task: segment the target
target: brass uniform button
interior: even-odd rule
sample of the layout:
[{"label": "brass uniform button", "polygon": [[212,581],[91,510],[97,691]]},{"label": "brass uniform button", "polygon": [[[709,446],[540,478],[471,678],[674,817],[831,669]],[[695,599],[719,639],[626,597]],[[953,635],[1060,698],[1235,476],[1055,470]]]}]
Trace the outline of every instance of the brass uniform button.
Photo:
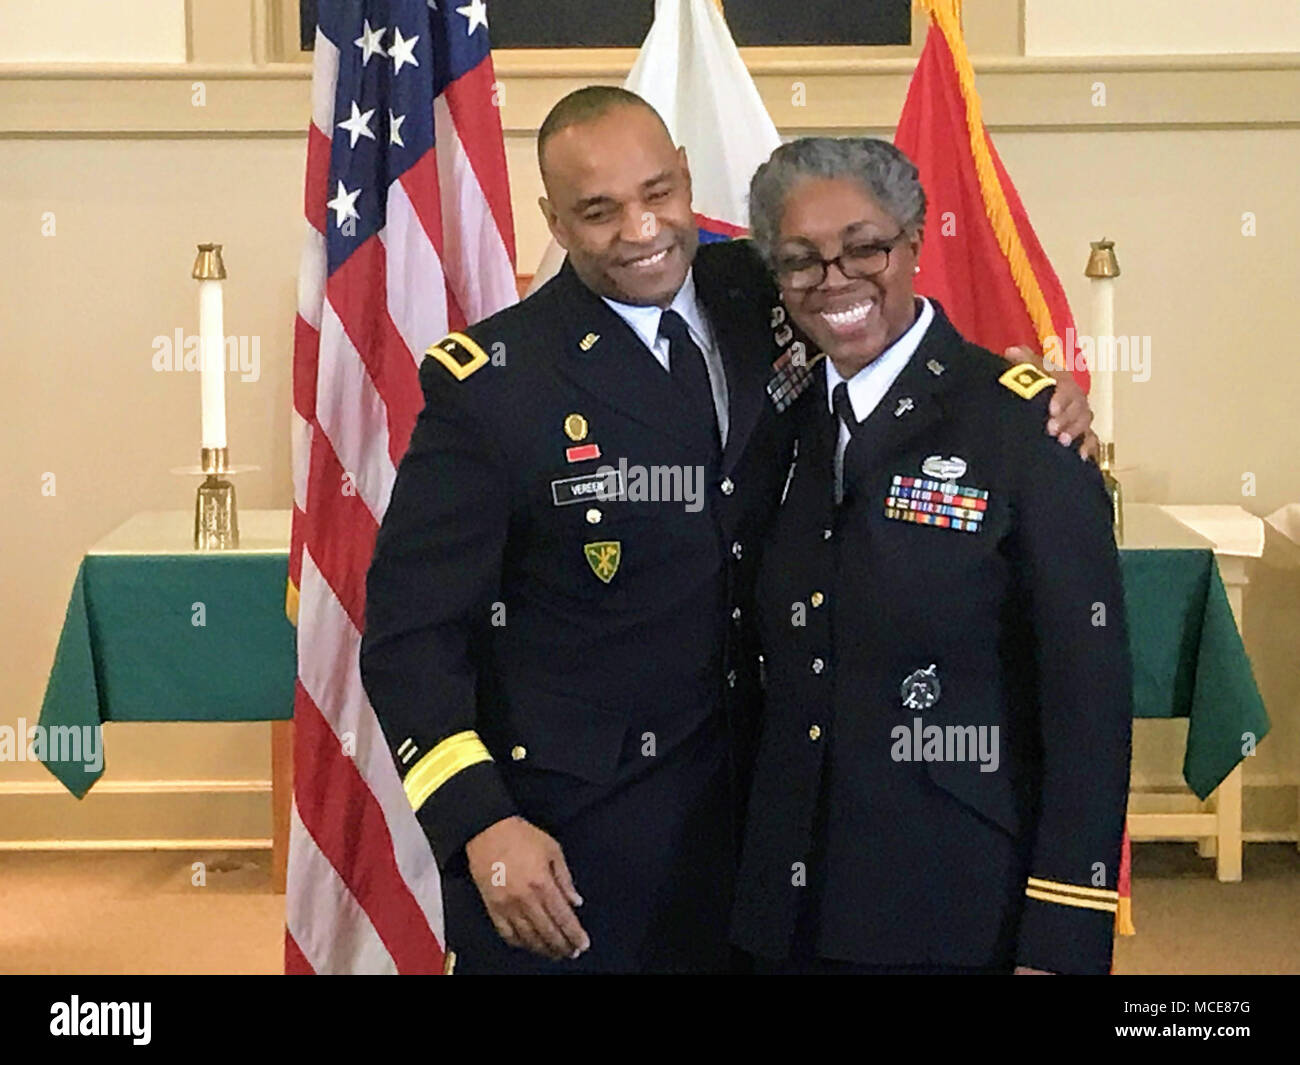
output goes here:
[{"label": "brass uniform button", "polygon": [[597,524],[601,521],[603,516],[601,511],[597,508],[592,507],[586,511],[586,521],[591,524]]},{"label": "brass uniform button", "polygon": [[810,603],[813,608],[818,608],[824,603],[825,598],[822,592],[818,591],[814,591],[810,597]]},{"label": "brass uniform button", "polygon": [[816,742],[821,737],[821,728],[815,724],[808,729],[809,740]]},{"label": "brass uniform button", "polygon": [[513,761],[521,761],[525,759],[527,755],[527,752],[525,747],[521,745],[516,745],[512,748],[510,754]]}]

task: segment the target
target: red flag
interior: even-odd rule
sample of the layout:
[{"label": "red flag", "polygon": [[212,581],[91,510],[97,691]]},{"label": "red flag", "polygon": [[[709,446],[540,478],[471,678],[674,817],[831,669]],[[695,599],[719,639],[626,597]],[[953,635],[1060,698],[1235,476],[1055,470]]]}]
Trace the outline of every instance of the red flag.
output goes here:
[{"label": "red flag", "polygon": [[[1036,237],[1020,199],[985,128],[960,22],[960,0],[919,0],[931,19],[926,43],[911,82],[893,142],[917,165],[927,197],[927,228],[915,290],[938,300],[961,335],[999,354],[1012,345],[1028,345],[1050,357],[1067,358],[1065,344],[1074,345],[1075,323],[1059,280]],[[1125,829],[1118,876],[1119,908],[1116,925],[1121,934],[1132,935],[1129,837]],[[1068,362],[1077,381],[1086,391],[1090,378],[1075,357]]]},{"label": "red flag", "polygon": [[424,0],[320,0],[312,87],[313,119],[308,138],[305,205],[308,227],[300,274],[294,357],[294,516],[287,609],[298,626],[298,680],[295,696],[294,786],[286,908],[286,973],[426,973],[443,971],[443,917],[438,871],[427,839],[416,820],[359,677],[359,648],[364,618],[365,575],[396,473],[423,400],[416,370],[425,350],[449,332],[515,301],[514,240],[502,135],[483,3],[431,5]]},{"label": "red flag", "polygon": [[[1074,335],[1074,321],[1062,286],[1035,235],[1019,197],[982,122],[980,103],[961,31],[958,0],[920,0],[932,19],[926,43],[911,83],[893,142],[918,166],[928,202],[926,235],[915,290],[938,300],[960,334],[999,354],[1011,345],[1026,345],[1048,354]],[[1088,388],[1088,373],[1080,367],[1073,372],[1082,387]]]}]

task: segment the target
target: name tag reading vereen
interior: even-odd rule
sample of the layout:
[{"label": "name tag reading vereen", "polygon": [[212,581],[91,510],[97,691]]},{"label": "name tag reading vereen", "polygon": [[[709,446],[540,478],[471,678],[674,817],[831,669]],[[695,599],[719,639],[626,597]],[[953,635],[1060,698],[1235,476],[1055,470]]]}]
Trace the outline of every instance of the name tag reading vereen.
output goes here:
[{"label": "name tag reading vereen", "polygon": [[562,506],[594,500],[608,501],[620,498],[623,490],[621,472],[618,468],[579,476],[551,481],[551,488],[555,506]]}]

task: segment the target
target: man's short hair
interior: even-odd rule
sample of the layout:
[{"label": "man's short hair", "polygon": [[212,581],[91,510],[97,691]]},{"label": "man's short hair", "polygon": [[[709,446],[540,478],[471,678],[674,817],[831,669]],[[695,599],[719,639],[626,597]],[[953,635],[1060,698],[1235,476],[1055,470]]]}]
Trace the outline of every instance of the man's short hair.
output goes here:
[{"label": "man's short hair", "polygon": [[596,85],[581,88],[569,93],[555,104],[544,120],[539,131],[537,145],[539,167],[544,171],[543,161],[545,146],[554,135],[571,126],[592,122],[619,107],[633,106],[643,108],[654,116],[671,140],[671,135],[658,112],[648,102],[638,95],[620,87]]}]

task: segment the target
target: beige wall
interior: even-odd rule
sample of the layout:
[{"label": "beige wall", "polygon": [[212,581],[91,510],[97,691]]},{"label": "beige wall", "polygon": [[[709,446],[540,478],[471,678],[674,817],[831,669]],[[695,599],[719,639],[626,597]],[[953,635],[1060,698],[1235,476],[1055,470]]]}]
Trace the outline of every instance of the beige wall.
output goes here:
[{"label": "beige wall", "polygon": [[[107,138],[103,139],[0,139],[0,169],[9,183],[0,211],[6,251],[0,261],[0,363],[6,383],[0,452],[6,456],[0,554],[0,669],[5,695],[0,724],[36,719],[73,574],[81,555],[91,543],[138,510],[192,508],[195,480],[168,471],[197,461],[198,380],[196,374],[154,372],[152,338],[197,330],[197,285],[189,276],[199,239],[226,243],[226,331],[260,340],[260,378],[252,383],[228,376],[227,399],[233,458],[262,467],[237,479],[240,506],[291,506],[287,426],[303,157],[300,138]],[[106,783],[156,780],[269,779],[268,725],[108,725]],[[178,800],[162,799],[151,809],[109,791],[102,803],[53,798],[61,837],[130,836],[140,831],[139,817],[105,818],[103,806],[148,812],[152,835],[266,836],[268,829],[248,831],[265,802],[239,793],[219,796],[215,805],[182,802],[190,828],[167,816]],[[48,818],[11,815],[0,789],[0,838],[25,838]],[[0,782],[53,782],[41,767],[27,762],[0,766]],[[42,476],[55,474],[55,496],[42,495]],[[41,235],[48,211],[56,224],[55,236]]]},{"label": "beige wall", "polygon": [[1024,0],[1026,54],[1042,56],[1175,54],[1210,54],[1300,51],[1300,6],[1293,0],[1250,0],[1246,3],[1227,3],[1219,0]]},{"label": "beige wall", "polygon": [[0,0],[0,62],[137,62],[180,63],[186,60],[186,0]]},{"label": "beige wall", "polygon": [[[36,719],[72,576],[86,547],[137,510],[190,507],[194,485],[169,469],[192,461],[197,432],[197,380],[151,370],[152,337],[196,328],[196,292],[188,274],[197,240],[226,244],[228,332],[260,338],[262,376],[254,383],[229,382],[233,458],[263,467],[238,481],[242,507],[289,506],[288,423],[291,344],[308,86],[302,68],[207,65],[167,71],[0,70],[0,233],[0,379],[5,382],[0,452],[5,458],[0,530],[0,671],[4,694],[0,725]],[[1300,163],[1300,59],[1031,59],[1002,57],[979,63],[980,86],[997,144],[1081,320],[1088,307],[1082,269],[1089,239],[1116,238],[1123,271],[1116,307],[1119,330],[1152,336],[1153,370],[1145,384],[1121,379],[1117,389],[1119,448],[1130,498],[1149,501],[1238,503],[1260,515],[1300,496],[1291,397],[1300,392],[1300,364],[1291,356],[1294,279],[1300,275],[1300,208],[1290,188]],[[0,764],[0,840],[266,837],[267,725],[109,725],[108,772],[88,802],[77,804],[35,764]],[[751,55],[760,90],[783,133],[890,131],[905,93],[911,61],[851,51]],[[631,58],[501,56],[508,157],[523,273],[531,270],[546,241],[537,211],[533,135],[542,114],[567,89],[592,80],[621,81]],[[1300,747],[1289,647],[1300,628],[1294,586],[1270,577],[1247,597],[1247,630],[1278,727],[1247,771],[1248,785],[1295,781]],[[1146,781],[1176,781],[1182,748],[1174,725],[1140,731],[1138,773]],[[999,2],[985,27],[989,56],[1003,56],[1016,4]],[[1273,832],[1295,813],[1248,797],[1248,826]],[[1257,496],[1242,498],[1244,473],[1256,475]],[[55,497],[40,494],[46,472],[57,475]],[[1242,235],[1242,214],[1255,215],[1257,236]],[[207,88],[204,108],[191,103],[196,79]],[[1105,108],[1093,103],[1098,80],[1109,90]],[[807,107],[795,107],[794,83],[806,88]],[[220,49],[199,39],[196,56]]]}]

